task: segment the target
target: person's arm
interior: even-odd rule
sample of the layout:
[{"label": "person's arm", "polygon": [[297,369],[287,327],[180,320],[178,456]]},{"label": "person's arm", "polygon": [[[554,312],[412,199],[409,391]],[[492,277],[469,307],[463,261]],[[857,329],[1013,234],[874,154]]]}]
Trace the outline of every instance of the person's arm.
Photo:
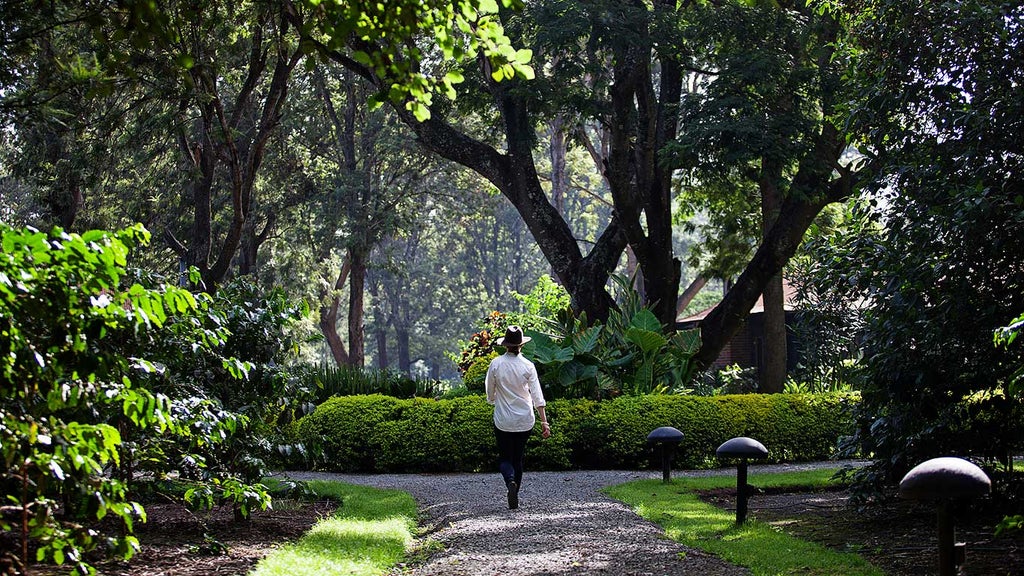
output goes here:
[{"label": "person's arm", "polygon": [[542,434],[544,438],[548,438],[551,433],[550,424],[547,419],[545,408],[545,406],[540,406],[536,408],[541,422],[542,428]]},{"label": "person's arm", "polygon": [[493,366],[493,360],[492,363],[488,368],[485,378],[485,392],[487,403],[493,405],[496,401],[496,389],[492,374]]},{"label": "person's arm", "polygon": [[547,419],[545,408],[546,402],[544,398],[538,375],[534,365],[530,362],[529,367],[529,388],[533,403],[542,425],[542,433],[544,438],[548,438],[551,432],[550,428],[550,424]]}]

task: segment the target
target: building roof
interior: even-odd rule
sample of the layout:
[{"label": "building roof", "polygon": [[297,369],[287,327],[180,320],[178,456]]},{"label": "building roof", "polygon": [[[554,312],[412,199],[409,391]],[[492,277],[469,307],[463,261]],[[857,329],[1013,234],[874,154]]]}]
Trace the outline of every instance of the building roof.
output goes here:
[{"label": "building roof", "polygon": [[[795,310],[796,296],[797,289],[784,279],[783,282],[784,306],[784,311],[790,311]],[[689,316],[681,318],[677,318],[677,323],[694,322],[702,320],[716,307],[711,305],[711,307]],[[763,296],[759,296],[753,307],[750,311],[749,314],[763,313],[764,309]]]}]

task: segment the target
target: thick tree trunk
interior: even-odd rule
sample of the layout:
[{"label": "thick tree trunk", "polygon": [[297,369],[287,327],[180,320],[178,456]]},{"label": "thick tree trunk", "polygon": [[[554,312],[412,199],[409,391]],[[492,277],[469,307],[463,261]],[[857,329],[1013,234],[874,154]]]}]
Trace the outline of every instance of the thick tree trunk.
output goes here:
[{"label": "thick tree trunk", "polygon": [[[787,350],[784,299],[782,275],[781,271],[769,279],[762,292],[762,299],[764,308],[763,319],[762,365],[760,366],[759,387],[761,393],[779,393],[783,390],[787,374]],[[782,201],[782,194],[778,184],[781,179],[781,168],[767,159],[762,159],[762,173],[759,185],[761,195],[763,238],[767,242],[770,229],[778,219]]]},{"label": "thick tree trunk", "polygon": [[680,261],[673,255],[671,208],[671,172],[662,168],[657,154],[667,142],[675,138],[682,78],[679,64],[669,59],[661,59],[660,92],[656,94],[653,83],[649,50],[641,43],[635,46],[624,46],[616,51],[611,92],[612,115],[610,149],[605,174],[627,241],[640,265],[646,302],[663,325],[670,328],[674,326],[681,268]]}]

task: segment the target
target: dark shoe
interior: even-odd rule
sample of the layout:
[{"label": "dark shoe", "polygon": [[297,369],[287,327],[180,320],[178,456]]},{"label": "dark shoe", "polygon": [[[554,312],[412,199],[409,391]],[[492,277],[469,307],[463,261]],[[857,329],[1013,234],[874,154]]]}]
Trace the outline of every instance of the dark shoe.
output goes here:
[{"label": "dark shoe", "polygon": [[518,509],[518,494],[519,488],[518,484],[514,481],[507,482],[507,495],[508,505],[509,509]]}]

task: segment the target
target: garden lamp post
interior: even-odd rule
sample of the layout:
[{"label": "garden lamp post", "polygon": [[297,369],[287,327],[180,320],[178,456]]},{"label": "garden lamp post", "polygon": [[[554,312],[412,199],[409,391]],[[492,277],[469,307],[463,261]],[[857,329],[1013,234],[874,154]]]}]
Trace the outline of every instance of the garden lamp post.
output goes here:
[{"label": "garden lamp post", "polygon": [[[901,497],[917,500],[934,500],[937,504],[937,513],[939,576],[956,576],[957,566],[965,561],[965,545],[955,544],[955,529],[950,508],[953,500],[979,497],[991,493],[991,482],[987,475],[976,465],[964,459],[952,457],[942,457],[928,460],[911,469],[900,482],[899,493]],[[963,556],[958,558],[958,549]]]},{"label": "garden lamp post", "polygon": [[749,487],[747,483],[748,459],[762,459],[768,456],[768,450],[757,440],[746,437],[735,437],[721,444],[716,451],[716,455],[720,458],[740,458],[737,467],[737,495],[736,524],[744,524],[747,513],[747,501],[749,494]]},{"label": "garden lamp post", "polygon": [[647,437],[647,441],[648,445],[655,445],[659,447],[661,458],[663,477],[663,483],[669,483],[671,479],[671,464],[676,448],[683,438],[683,433],[674,427],[664,426],[656,429],[649,433]]}]

